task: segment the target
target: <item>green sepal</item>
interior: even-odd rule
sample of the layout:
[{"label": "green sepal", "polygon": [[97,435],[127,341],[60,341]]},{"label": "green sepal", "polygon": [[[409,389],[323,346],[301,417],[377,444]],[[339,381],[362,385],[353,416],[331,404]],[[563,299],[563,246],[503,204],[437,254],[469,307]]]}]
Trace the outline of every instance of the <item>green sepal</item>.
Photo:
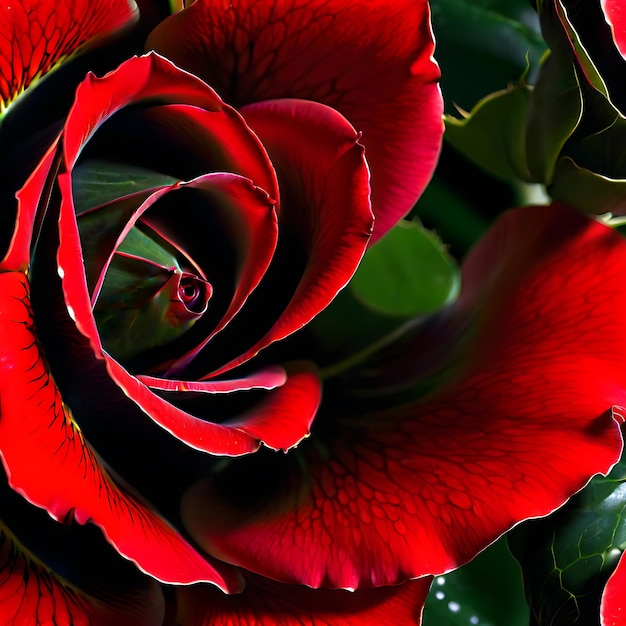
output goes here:
[{"label": "green sepal", "polygon": [[607,477],[598,476],[592,479],[588,486],[554,514],[541,520],[526,522],[509,533],[508,538],[510,549],[522,567],[527,598],[531,606],[531,626],[582,626],[599,623],[599,606],[605,583],[615,567],[622,551],[626,546],[626,462],[621,460]]},{"label": "green sepal", "polygon": [[178,180],[164,174],[128,164],[111,162],[103,160],[89,160],[83,163],[79,163],[72,171],[72,192],[76,212],[79,216],[86,211],[95,208],[137,192],[171,185]]},{"label": "green sepal", "polygon": [[626,212],[626,179],[612,179],[579,166],[570,158],[564,157],[558,161],[555,171],[553,183],[549,188],[549,192],[552,198],[586,212],[597,214],[611,213],[622,215]]},{"label": "green sepal", "polygon": [[448,115],[444,115],[445,129],[445,139],[462,154],[493,176],[506,180],[522,180],[531,182],[532,178],[527,163],[526,150],[525,127],[533,88],[522,78],[518,83],[491,94],[479,101],[474,108],[461,119]]},{"label": "green sepal", "polygon": [[573,65],[568,56],[564,58],[558,51],[546,55],[544,59],[535,85],[527,114],[525,139],[527,148],[528,170],[532,181],[547,184],[552,180],[555,166],[564,146],[578,127],[583,113],[583,102],[578,79]]}]

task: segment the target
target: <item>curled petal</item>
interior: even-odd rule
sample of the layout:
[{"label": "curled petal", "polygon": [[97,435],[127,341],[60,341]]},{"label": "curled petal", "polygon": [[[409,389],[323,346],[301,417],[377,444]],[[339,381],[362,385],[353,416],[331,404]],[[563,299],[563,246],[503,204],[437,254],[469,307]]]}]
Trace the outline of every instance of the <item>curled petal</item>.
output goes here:
[{"label": "curled petal", "polygon": [[[213,555],[266,576],[309,585],[353,588],[394,583],[408,578],[444,572],[461,565],[521,520],[550,513],[586,484],[594,473],[607,473],[620,456],[623,441],[610,407],[626,404],[626,380],[623,365],[626,343],[620,312],[626,310],[626,294],[622,288],[626,261],[626,244],[618,233],[561,206],[522,208],[503,217],[469,256],[464,268],[463,292],[456,305],[395,347],[396,356],[339,380],[325,384],[328,400],[316,419],[317,432],[297,452],[300,460],[253,458],[193,486],[183,500],[183,521],[195,539]],[[424,385],[420,399],[394,399],[401,384],[414,392]],[[434,337],[440,348],[434,371],[430,351],[421,352]],[[411,379],[411,371],[429,372],[430,379]],[[396,381],[381,380],[382,374],[392,372]],[[254,488],[248,488],[249,476],[256,476]]]},{"label": "curled petal", "polygon": [[[246,120],[261,139],[276,168],[281,189],[280,235],[274,259],[263,281],[251,299],[251,304],[234,323],[235,330],[224,334],[222,347],[213,347],[217,352],[226,354],[235,352],[238,356],[216,371],[221,372],[250,358],[266,346],[300,329],[332,301],[354,274],[372,233],[373,219],[369,197],[369,175],[359,135],[343,116],[324,104],[297,100],[277,100],[248,106],[241,110]],[[261,338],[244,345],[251,335],[250,328],[260,328],[268,317],[271,312],[270,327]]]},{"label": "curled petal", "polygon": [[372,173],[373,208],[376,218],[374,240],[378,238],[412,207],[431,176],[441,146],[443,105],[438,86],[439,70],[432,57],[434,46],[427,1],[364,2],[354,0],[330,3],[323,0],[293,0],[277,3],[270,0],[241,0],[224,4],[221,0],[198,0],[189,7],[164,21],[153,32],[147,44],[208,82],[229,102],[236,106],[282,98],[297,98],[315,101],[331,106],[344,115],[362,135]]},{"label": "curled petal", "polygon": [[144,503],[116,482],[86,441],[63,400],[41,352],[33,323],[28,282],[25,276],[18,272],[0,273],[0,334],[4,337],[0,350],[0,443],[1,455],[11,486],[35,505],[46,509],[54,519],[61,521],[75,520],[82,524],[92,521],[102,528],[107,538],[120,554],[136,563],[141,570],[162,581],[172,583],[211,582],[226,590],[237,590],[239,578],[227,568],[219,568],[203,558],[175,529]]},{"label": "curled petal", "polygon": [[[321,385],[315,373],[309,368],[289,374],[283,385],[269,392],[269,396],[252,410],[234,421],[226,423],[213,423],[187,413],[153,392],[135,377],[131,375],[116,361],[107,357],[107,367],[112,377],[123,390],[154,422],[191,447],[216,455],[236,456],[256,452],[262,444],[270,448],[287,450],[298,444],[308,433],[319,404],[321,393]],[[209,392],[211,383],[191,383],[184,390],[193,392],[197,386],[199,391]],[[161,383],[161,388],[168,386]]]},{"label": "curled petal", "polygon": [[[164,125],[175,143],[183,140],[191,142],[187,148],[199,152],[219,170],[233,172],[251,179],[275,200],[279,197],[277,183],[272,166],[262,145],[233,108],[225,104],[211,88],[195,76],[182,71],[166,59],[153,53],[138,57],[133,57],[102,78],[89,74],[77,90],[75,103],[68,115],[65,126],[63,143],[66,170],[70,171],[74,166],[86,144],[101,126],[113,116],[131,105],[143,105],[140,117]],[[191,178],[210,171],[206,167],[201,171],[186,178]],[[123,160],[125,151],[120,150],[119,158]]]}]

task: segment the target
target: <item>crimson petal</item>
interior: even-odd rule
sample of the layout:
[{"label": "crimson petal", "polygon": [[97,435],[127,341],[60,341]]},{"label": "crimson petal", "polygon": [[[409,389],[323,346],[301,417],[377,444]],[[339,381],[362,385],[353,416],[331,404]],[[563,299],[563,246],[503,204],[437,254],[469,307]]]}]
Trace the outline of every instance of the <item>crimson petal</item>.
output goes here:
[{"label": "crimson petal", "polygon": [[[135,377],[131,375],[115,360],[107,357],[107,367],[111,376],[119,386],[154,422],[191,447],[216,455],[236,456],[256,452],[262,444],[270,448],[288,450],[296,445],[307,436],[318,407],[321,395],[321,384],[317,376],[311,368],[304,368],[289,374],[283,385],[269,392],[269,396],[252,410],[235,420],[222,424],[209,422],[186,412],[157,395]],[[193,390],[194,382],[188,390]]]},{"label": "crimson petal", "polygon": [[182,588],[177,591],[178,607],[177,619],[181,626],[240,626],[244,624],[270,624],[278,626],[367,626],[385,624],[420,625],[423,605],[431,583],[430,577],[408,582],[397,587],[386,587],[350,592],[342,590],[312,589],[302,586],[287,586],[269,579],[251,575],[246,575],[246,587],[242,594],[227,596],[204,586]]},{"label": "crimson petal", "polygon": [[124,560],[107,544],[99,530],[92,526],[80,527],[55,522],[43,511],[32,506],[7,486],[6,478],[0,469],[0,491],[3,504],[3,518],[0,522],[0,613],[3,625],[50,624],[82,626],[114,626],[121,623],[131,626],[154,626],[162,623],[165,607],[161,587],[155,580],[145,576],[130,563]]},{"label": "crimson petal", "polygon": [[616,568],[609,579],[606,585],[602,596],[600,609],[601,617],[601,626],[622,626],[626,625],[626,598],[624,592],[626,588],[626,557],[622,554]]},{"label": "crimson petal", "polygon": [[55,520],[76,520],[79,524],[92,521],[101,527],[109,540],[122,555],[135,562],[139,568],[160,580],[171,583],[211,582],[226,590],[237,590],[239,578],[227,568],[218,569],[204,558],[171,526],[115,481],[85,440],[63,400],[40,351],[30,309],[28,280],[22,272],[0,272],[0,335],[4,338],[0,348],[0,452],[12,487],[34,504],[47,510]]},{"label": "crimson petal", "polygon": [[431,177],[441,145],[443,104],[438,86],[439,70],[432,57],[434,46],[427,0],[378,1],[366,3],[355,0],[331,3],[324,0],[294,0],[278,3],[271,0],[243,0],[227,3],[216,0],[197,0],[192,6],[160,23],[148,40],[147,47],[156,49],[182,67],[203,78],[234,106],[281,98],[300,98],[320,102],[338,110],[362,133],[372,174],[372,197],[376,222],[374,240],[378,238],[411,208]]},{"label": "crimson petal", "polygon": [[618,49],[624,58],[626,58],[626,8],[620,0],[601,0],[601,6],[607,22],[610,26],[613,34],[613,39]]},{"label": "crimson petal", "polygon": [[54,0],[21,0],[16,2],[5,2],[0,5],[0,111],[4,110],[18,96],[33,83],[86,44],[117,30],[138,18],[138,12],[134,0],[69,0],[60,3]]},{"label": "crimson petal", "polygon": [[[255,458],[193,486],[183,499],[183,522],[197,541],[213,555],[266,576],[307,585],[351,588],[395,583],[403,579],[447,571],[467,561],[521,519],[549,514],[597,473],[606,473],[619,458],[623,440],[610,408],[626,402],[624,362],[626,339],[620,312],[626,310],[626,293],[623,288],[626,244],[618,233],[563,206],[523,208],[505,215],[475,249],[464,265],[464,289],[456,305],[399,348],[419,364],[420,348],[437,328],[442,328],[440,348],[448,351],[433,381],[435,389],[418,400],[389,409],[394,397],[383,398],[383,408],[376,409],[377,374],[355,389],[352,379],[337,380],[335,395],[320,410],[311,442],[297,451],[301,459],[265,467]],[[406,369],[401,361],[395,373],[400,382]]]},{"label": "crimson petal", "polygon": [[[345,118],[329,107],[318,103],[298,100],[278,100],[247,106],[242,111],[244,117],[263,142],[277,171],[281,191],[280,214],[280,233],[293,245],[294,240],[299,243],[298,249],[281,254],[280,242],[268,275],[252,299],[255,304],[250,311],[265,310],[278,293],[283,292],[294,265],[294,254],[305,254],[305,266],[284,311],[277,313],[277,319],[266,334],[236,358],[217,370],[222,372],[252,357],[264,347],[300,329],[324,308],[347,283],[356,269],[370,238],[373,220],[369,199],[369,176],[359,136]],[[232,347],[237,338],[229,334],[223,339],[231,344],[223,346],[225,351]],[[250,325],[244,309],[242,319],[238,321],[242,328]],[[263,290],[267,286],[273,295]]]},{"label": "crimson petal", "polygon": [[155,582],[151,590],[141,596],[104,598],[93,597],[78,590],[57,576],[26,551],[4,527],[0,524],[0,612],[5,624],[70,624],[78,626],[116,626],[122,623],[129,626],[152,626],[161,622],[163,613],[163,600]]},{"label": "crimson petal", "polygon": [[[249,178],[275,201],[278,197],[278,186],[272,166],[263,147],[236,111],[224,103],[212,89],[196,77],[182,71],[166,59],[153,53],[129,59],[112,72],[101,78],[89,74],[77,90],[75,103],[68,115],[63,134],[65,163],[68,171],[73,168],[87,142],[106,121],[126,107],[143,104],[142,115],[173,126],[172,131],[179,142],[184,131],[191,126],[195,141],[200,146],[214,146],[210,151],[221,171],[233,172]],[[119,156],[123,161],[124,153],[120,152]]]}]

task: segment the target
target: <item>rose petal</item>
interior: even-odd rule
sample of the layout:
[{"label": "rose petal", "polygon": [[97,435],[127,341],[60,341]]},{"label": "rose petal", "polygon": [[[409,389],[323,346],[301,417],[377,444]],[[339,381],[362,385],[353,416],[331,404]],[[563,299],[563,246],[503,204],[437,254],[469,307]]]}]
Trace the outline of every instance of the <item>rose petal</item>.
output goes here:
[{"label": "rose petal", "polygon": [[616,568],[610,577],[606,585],[602,596],[600,608],[601,618],[601,626],[624,626],[626,623],[626,607],[624,590],[626,589],[626,557],[622,554]]},{"label": "rose petal", "polygon": [[329,3],[324,0],[294,0],[278,3],[271,0],[243,0],[227,3],[216,0],[197,0],[192,6],[162,22],[148,39],[147,47],[156,49],[182,67],[205,79],[228,101],[235,106],[279,98],[300,98],[321,102],[338,110],[362,133],[372,174],[373,209],[377,219],[373,241],[377,239],[411,208],[431,177],[440,148],[442,132],[442,101],[438,86],[439,70],[432,57],[434,47],[427,1],[407,0],[363,3],[356,0]]},{"label": "rose petal", "polygon": [[84,439],[63,400],[41,353],[30,310],[29,287],[25,276],[18,272],[0,272],[0,334],[3,338],[0,350],[0,453],[12,487],[35,505],[46,509],[55,520],[76,520],[79,524],[92,521],[102,528],[109,540],[122,555],[136,563],[139,568],[162,581],[172,583],[211,582],[227,590],[237,590],[238,579],[230,570],[216,567],[199,555],[176,530],[114,480]]},{"label": "rose petal", "polygon": [[[213,90],[196,77],[182,71],[167,60],[155,54],[148,54],[141,57],[133,57],[101,79],[89,74],[77,90],[76,101],[67,117],[63,138],[65,162],[68,172],[72,169],[85,146],[104,122],[131,105],[143,105],[140,117],[144,115],[157,123],[169,124],[174,142],[189,141],[195,144],[193,154],[205,152],[206,166],[211,162],[216,170],[234,172],[253,180],[254,184],[265,190],[275,201],[278,197],[277,181],[271,164],[263,147],[236,111],[224,103]],[[187,177],[191,178],[210,171],[206,168]],[[124,149],[119,149],[118,158],[123,161],[125,156]],[[161,155],[164,159],[168,155],[161,149]]]},{"label": "rose petal", "polygon": [[0,5],[0,112],[34,82],[79,50],[84,45],[123,27],[138,18],[137,6],[133,0],[70,0],[60,3],[53,0],[21,0],[17,2],[5,2]]},{"label": "rose petal", "polygon": [[130,626],[151,626],[162,619],[163,603],[154,593],[127,597],[114,596],[105,600],[85,594],[68,584],[24,551],[23,547],[4,531],[0,530],[0,611],[6,624],[68,624],[100,626],[115,626],[121,623]]},{"label": "rose petal", "polygon": [[0,265],[5,270],[26,271],[30,258],[30,251],[35,234],[35,229],[45,211],[47,202],[47,194],[50,190],[50,180],[56,173],[60,159],[57,139],[50,147],[42,159],[39,165],[31,175],[25,185],[17,194],[18,204],[18,212],[13,234],[8,250]]},{"label": "rose petal", "polygon": [[112,377],[119,386],[153,421],[190,447],[216,455],[236,456],[256,452],[262,444],[275,450],[282,449],[286,451],[299,443],[308,433],[319,404],[321,393],[321,385],[316,374],[308,368],[292,372],[282,386],[270,391],[267,399],[238,419],[220,424],[207,421],[187,413],[154,393],[136,378],[128,373],[120,364],[107,356],[107,367]]},{"label": "rose petal", "polygon": [[[315,421],[319,433],[287,459],[252,458],[234,463],[233,468],[193,486],[183,499],[183,521],[193,536],[211,554],[261,574],[288,582],[347,588],[394,583],[412,577],[445,572],[465,562],[520,520],[552,512],[597,473],[606,473],[619,458],[623,443],[610,406],[626,403],[623,365],[626,343],[620,312],[626,311],[623,270],[626,265],[626,244],[619,234],[562,206],[524,208],[505,215],[471,254],[464,267],[463,292],[455,308],[397,346],[402,358],[394,369],[394,362],[375,363],[350,377],[325,384],[327,399]],[[420,371],[420,350],[433,336],[444,351],[430,380],[410,379],[408,363]],[[379,381],[380,371],[395,372],[396,383],[418,391],[418,384],[431,385],[420,400],[393,399],[399,390]]]},{"label": "rose petal", "polygon": [[155,580],[145,576],[131,564],[123,559],[107,544],[99,530],[94,527],[80,527],[56,523],[43,511],[32,506],[9,488],[3,475],[2,484],[3,519],[0,523],[0,613],[4,624],[41,624],[111,626],[122,623],[131,626],[151,626],[162,623],[164,612],[164,600],[160,585]]},{"label": "rose petal", "polygon": [[601,6],[605,16],[606,21],[610,25],[613,36],[613,41],[624,58],[626,58],[626,8],[620,0],[601,0]]},{"label": "rose petal", "polygon": [[237,391],[256,389],[260,388],[270,390],[284,385],[287,380],[287,375],[284,369],[280,367],[269,367],[245,377],[237,379],[206,381],[193,381],[166,379],[143,375],[138,375],[137,379],[149,388],[164,391],[171,391],[175,392],[188,391],[203,393],[229,393]]},{"label": "rose petal", "polygon": [[[301,328],[330,303],[352,276],[366,248],[371,232],[373,219],[369,201],[369,176],[358,134],[344,118],[334,110],[318,103],[295,100],[281,100],[251,105],[243,109],[244,117],[263,142],[277,171],[281,190],[280,237],[274,261],[266,277],[229,330],[212,349],[219,355],[239,355],[213,373],[222,372],[250,358],[263,348]],[[269,330],[251,346],[243,344],[251,338],[251,329],[262,328],[270,312]],[[302,256],[304,268],[298,272],[298,264]],[[276,310],[281,304],[285,310]]]},{"label": "rose petal", "polygon": [[181,626],[206,626],[218,624],[222,626],[238,626],[244,624],[271,624],[278,626],[370,626],[377,624],[404,625],[420,625],[423,605],[431,583],[430,577],[408,582],[397,587],[384,587],[353,592],[323,589],[314,590],[303,586],[286,586],[271,580],[250,574],[246,576],[246,587],[242,594],[228,596],[203,585],[177,589],[178,609],[177,619]]}]

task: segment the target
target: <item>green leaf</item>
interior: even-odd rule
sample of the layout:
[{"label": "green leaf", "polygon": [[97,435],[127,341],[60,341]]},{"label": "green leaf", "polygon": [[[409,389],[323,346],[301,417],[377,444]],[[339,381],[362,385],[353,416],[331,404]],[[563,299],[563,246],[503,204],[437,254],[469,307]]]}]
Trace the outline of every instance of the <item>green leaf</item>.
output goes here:
[{"label": "green leaf", "polygon": [[508,538],[512,552],[522,566],[527,597],[531,605],[533,626],[585,626],[599,623],[599,605],[605,583],[615,567],[622,551],[626,546],[626,462],[621,460],[607,477],[598,476],[592,479],[588,486],[554,514],[541,520],[528,522],[510,532]]},{"label": "green leaf", "polygon": [[368,250],[350,284],[354,295],[375,311],[398,316],[411,317],[433,312],[456,298],[460,287],[460,273],[457,265],[436,236],[422,227],[418,222],[402,221]]},{"label": "green leaf", "polygon": [[487,549],[466,565],[444,576],[436,577],[426,601],[422,626],[528,626],[529,608],[524,598],[519,568],[510,554],[503,539]]},{"label": "green leaf", "polygon": [[140,167],[101,160],[88,160],[75,167],[72,173],[72,189],[76,213],[79,215],[88,210],[118,199],[130,194],[149,189],[168,186],[178,181],[175,178]]}]

